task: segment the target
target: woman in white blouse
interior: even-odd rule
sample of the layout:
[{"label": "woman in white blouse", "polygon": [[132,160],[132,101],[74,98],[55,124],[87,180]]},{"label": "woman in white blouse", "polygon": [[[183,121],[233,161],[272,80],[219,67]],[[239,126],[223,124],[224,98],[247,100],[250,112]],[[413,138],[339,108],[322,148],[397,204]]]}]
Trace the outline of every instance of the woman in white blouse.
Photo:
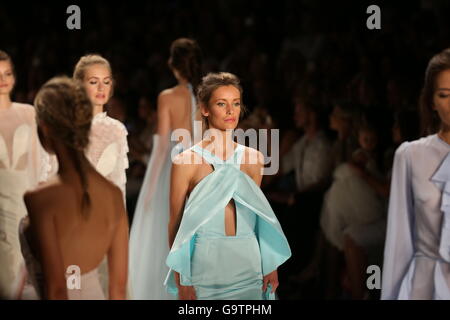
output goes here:
[{"label": "woman in white blouse", "polygon": [[37,185],[39,181],[46,180],[49,169],[48,155],[40,145],[37,134],[34,108],[30,105],[12,102],[10,96],[15,84],[14,67],[10,57],[4,52],[0,50],[0,263],[0,299],[15,299],[19,297],[24,278],[20,274],[24,267],[20,246],[18,231],[19,222],[27,213],[23,200],[23,195],[25,191]]},{"label": "woman in white blouse", "polygon": [[93,118],[90,139],[90,143],[87,153],[87,157],[97,170],[121,189],[125,198],[126,171],[128,167],[128,160],[127,156],[128,150],[127,135],[127,131],[124,125],[119,121],[112,118],[107,115],[104,109],[106,104],[112,96],[114,83],[111,68],[109,62],[104,58],[98,55],[87,55],[80,58],[75,67],[73,78],[82,82],[93,105]]},{"label": "woman in white blouse", "polygon": [[413,142],[404,142],[396,151],[394,160],[390,196],[382,282],[382,299],[450,299],[450,101],[450,49],[446,49],[431,59],[425,74],[425,81],[420,100],[424,133],[429,135]]},{"label": "woman in white blouse", "polygon": [[[93,117],[90,138],[90,142],[85,155],[97,171],[121,189],[125,203],[126,170],[128,167],[128,154],[127,131],[124,125],[120,122],[108,116],[104,109],[105,105],[113,94],[113,88],[114,82],[112,74],[112,70],[108,60],[98,55],[87,55],[80,58],[74,69],[73,78],[83,83],[90,100],[93,106]],[[108,275],[106,257],[99,270],[103,287],[106,295],[108,292],[108,282],[107,284]]]}]

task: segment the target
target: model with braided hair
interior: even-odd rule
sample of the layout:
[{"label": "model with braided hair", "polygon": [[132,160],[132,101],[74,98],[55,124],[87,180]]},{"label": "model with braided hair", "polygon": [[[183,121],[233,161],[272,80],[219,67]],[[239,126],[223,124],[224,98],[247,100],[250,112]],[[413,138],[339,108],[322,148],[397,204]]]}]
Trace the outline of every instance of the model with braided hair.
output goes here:
[{"label": "model with braided hair", "polygon": [[[89,138],[90,143],[86,151],[87,158],[96,170],[121,189],[124,202],[125,202],[126,169],[128,168],[128,159],[127,154],[128,150],[127,131],[124,125],[119,121],[108,116],[104,109],[106,104],[113,95],[114,81],[110,64],[104,57],[96,54],[89,54],[80,58],[74,69],[73,78],[82,83],[93,106],[93,116],[91,132]],[[107,262],[106,258],[99,269],[102,285],[106,295],[108,292],[108,275]]]},{"label": "model with braided hair", "polygon": [[[108,255],[109,271],[109,298],[114,299],[124,299],[126,294],[128,243],[128,220],[124,206],[121,190],[106,179],[94,169],[85,156],[85,150],[89,143],[92,115],[92,104],[82,84],[66,77],[56,77],[45,83],[36,96],[35,103],[39,134],[43,146],[48,152],[56,154],[59,166],[57,175],[31,192],[27,192],[24,197],[25,203],[29,213],[29,227],[24,220],[21,226],[22,234],[22,247],[31,279],[40,297],[46,299],[104,299],[105,296],[101,286],[97,269],[104,257]],[[81,273],[80,286],[67,287],[66,282],[67,272],[74,266],[78,267]],[[39,282],[41,271],[44,282]]]},{"label": "model with braided hair", "polygon": [[[176,86],[162,91],[159,95],[157,105],[158,122],[157,133],[153,137],[153,149],[138,199],[134,215],[130,236],[130,280],[134,299],[173,299],[166,291],[163,283],[168,271],[165,261],[169,250],[167,242],[167,226],[169,219],[169,189],[171,170],[171,153],[177,153],[190,146],[192,140],[200,139],[201,131],[195,124],[195,120],[201,120],[197,107],[195,97],[196,88],[201,78],[201,50],[195,40],[185,38],[181,38],[174,41],[171,45],[168,64],[178,82]],[[171,136],[175,129],[184,129],[192,134],[180,143],[171,140]]]},{"label": "model with braided hair", "polygon": [[120,121],[113,119],[106,115],[105,106],[113,94],[114,81],[111,67],[108,60],[99,55],[91,54],[81,57],[74,69],[73,78],[81,82],[84,86],[93,106],[93,116],[91,133],[89,138],[90,142],[86,152],[86,156],[93,166],[109,180],[118,186],[122,191],[125,200],[126,169],[128,168],[127,151],[128,153],[127,131],[124,125]]},{"label": "model with braided hair", "polygon": [[0,280],[0,299],[18,299],[23,283],[21,273],[23,269],[23,260],[20,248],[20,244],[17,230],[21,219],[27,214],[23,199],[23,195],[27,189],[35,187],[39,181],[46,180],[49,169],[49,157],[40,144],[36,130],[35,111],[31,105],[13,102],[11,100],[11,96],[16,80],[13,63],[9,55],[5,51],[0,51],[0,182]]}]

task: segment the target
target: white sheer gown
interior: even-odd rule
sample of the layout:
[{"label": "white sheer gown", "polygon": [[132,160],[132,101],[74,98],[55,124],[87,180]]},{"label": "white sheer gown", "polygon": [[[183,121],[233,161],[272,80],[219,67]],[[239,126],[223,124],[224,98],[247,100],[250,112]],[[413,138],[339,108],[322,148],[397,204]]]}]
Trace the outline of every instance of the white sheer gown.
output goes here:
[{"label": "white sheer gown", "polygon": [[[89,146],[86,152],[86,156],[96,170],[110,181],[121,189],[124,201],[126,200],[125,194],[126,186],[126,170],[129,164],[127,154],[129,152],[127,138],[128,133],[124,125],[119,121],[108,116],[104,112],[95,115],[92,121]],[[108,272],[107,257],[105,257],[98,269],[98,273],[106,298],[108,295]]]},{"label": "white sheer gown", "polygon": [[28,214],[22,197],[26,191],[36,186],[40,182],[46,180],[51,169],[49,156],[41,146],[37,134],[34,106],[12,102],[12,107],[0,111],[0,262],[0,299],[15,299],[19,298],[24,279],[24,262],[21,251],[19,239],[19,224],[21,219]]},{"label": "white sheer gown", "polygon": [[[146,171],[136,207],[130,234],[129,271],[133,299],[142,300],[171,300],[175,298],[167,293],[163,282],[169,270],[165,262],[169,252],[168,235],[170,178],[172,162],[171,157],[181,152],[189,147],[171,140],[173,130],[168,136],[162,137],[156,134],[153,137],[153,150]],[[195,125],[196,101],[191,86],[189,86],[191,94],[191,119],[193,131],[194,142],[200,140],[201,130]],[[162,154],[161,150],[166,150]]]}]

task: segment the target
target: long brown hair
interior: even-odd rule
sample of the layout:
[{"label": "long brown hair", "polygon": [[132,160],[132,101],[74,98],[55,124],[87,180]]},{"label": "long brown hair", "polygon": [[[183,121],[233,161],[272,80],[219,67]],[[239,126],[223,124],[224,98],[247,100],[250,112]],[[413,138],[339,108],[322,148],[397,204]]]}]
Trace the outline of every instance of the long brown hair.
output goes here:
[{"label": "long brown hair", "polygon": [[82,213],[86,217],[91,205],[91,201],[88,190],[88,182],[86,172],[86,165],[87,161],[84,154],[86,148],[89,142],[89,135],[91,126],[92,114],[92,105],[82,84],[67,77],[55,77],[46,82],[41,88],[37,94],[34,103],[36,110],[36,115],[38,124],[42,122],[58,134],[54,137],[65,144],[72,156],[77,170],[79,174],[83,191],[82,202]]},{"label": "long brown hair", "polygon": [[421,135],[427,135],[435,133],[440,129],[441,121],[437,113],[433,108],[434,103],[433,101],[433,97],[436,87],[436,80],[439,74],[444,71],[450,69],[450,47],[433,56],[429,62],[425,74],[424,84],[421,92],[419,104],[421,119]]}]

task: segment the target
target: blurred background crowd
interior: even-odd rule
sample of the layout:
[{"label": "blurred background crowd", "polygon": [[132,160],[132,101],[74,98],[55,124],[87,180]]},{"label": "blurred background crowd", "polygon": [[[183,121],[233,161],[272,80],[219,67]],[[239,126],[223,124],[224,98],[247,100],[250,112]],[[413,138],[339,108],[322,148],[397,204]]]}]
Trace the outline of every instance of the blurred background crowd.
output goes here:
[{"label": "blurred background crowd", "polygon": [[239,125],[243,129],[278,129],[280,133],[280,170],[276,175],[264,177],[262,187],[279,219],[293,250],[293,257],[280,271],[279,297],[285,299],[378,299],[379,290],[366,290],[367,265],[382,265],[382,258],[392,162],[395,150],[404,141],[414,140],[422,136],[417,105],[427,61],[436,53],[450,46],[450,21],[447,17],[450,5],[447,1],[409,1],[405,3],[378,1],[381,11],[381,30],[368,30],[366,8],[372,3],[361,1],[343,1],[281,0],[274,2],[254,0],[168,0],[158,1],[112,3],[104,1],[78,2],[81,9],[81,30],[67,30],[66,25],[68,3],[53,3],[49,6],[33,2],[19,7],[12,2],[2,3],[0,11],[0,48],[11,54],[18,78],[12,101],[32,103],[36,92],[45,81],[57,74],[70,75],[77,60],[86,53],[99,53],[111,62],[115,81],[114,95],[108,104],[108,114],[124,123],[128,131],[130,167],[127,172],[127,208],[131,219],[152,147],[152,137],[156,128],[156,98],[160,91],[177,83],[167,65],[170,43],[178,37],[190,37],[197,40],[203,52],[204,74],[211,71],[226,71],[234,73],[241,79],[244,90],[244,102],[249,111]]}]

